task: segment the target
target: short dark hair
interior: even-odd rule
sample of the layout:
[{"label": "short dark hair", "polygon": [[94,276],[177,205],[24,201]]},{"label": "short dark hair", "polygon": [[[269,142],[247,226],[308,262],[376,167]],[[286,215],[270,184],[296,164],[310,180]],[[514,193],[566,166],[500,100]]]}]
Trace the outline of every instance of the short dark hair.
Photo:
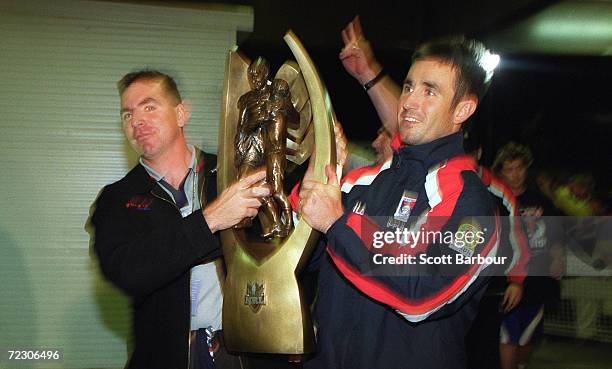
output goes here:
[{"label": "short dark hair", "polygon": [[126,89],[132,84],[137,81],[144,80],[158,80],[162,82],[165,91],[174,99],[176,104],[179,104],[182,100],[175,81],[173,78],[166,74],[156,70],[139,70],[141,71],[132,72],[125,75],[117,82],[117,86],[120,96],[122,96]]},{"label": "short dark hair", "polygon": [[413,54],[412,58],[412,62],[425,59],[436,59],[444,63],[450,64],[456,71],[455,91],[453,99],[453,107],[463,98],[469,95],[473,95],[477,97],[479,101],[484,97],[490,83],[493,73],[492,71],[488,72],[483,68],[483,61],[486,56],[490,55],[490,51],[479,41],[472,39],[467,39],[463,36],[451,36],[430,41],[420,45]]},{"label": "short dark hair", "polygon": [[530,166],[533,162],[533,158],[531,150],[527,146],[510,141],[499,149],[495,157],[494,162],[492,168],[495,173],[499,173],[503,169],[503,164],[507,161],[511,161],[521,159],[526,166]]}]

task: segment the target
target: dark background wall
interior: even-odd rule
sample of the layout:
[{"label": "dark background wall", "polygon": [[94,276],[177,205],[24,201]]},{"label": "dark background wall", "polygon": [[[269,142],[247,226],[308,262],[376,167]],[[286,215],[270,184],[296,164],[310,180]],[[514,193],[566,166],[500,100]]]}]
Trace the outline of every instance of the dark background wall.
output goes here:
[{"label": "dark background wall", "polygon": [[[251,1],[224,1],[231,4],[252,6],[255,14],[254,33],[239,35],[240,47],[249,57],[264,56],[276,67],[292,55],[281,39],[286,30],[293,29],[309,51],[328,89],[337,114],[351,140],[372,140],[380,122],[365,92],[344,70],[338,58],[342,45],[340,30],[358,13],[367,37],[373,44],[377,57],[394,80],[401,82],[410,66],[410,56],[416,45],[423,41],[437,36],[459,33],[487,41],[488,46],[501,54],[502,60],[496,71],[492,86],[477,113],[466,127],[484,145],[484,164],[491,164],[495,151],[507,141],[513,140],[528,144],[534,152],[536,167],[569,173],[590,172],[595,175],[599,186],[609,190],[611,185],[612,149],[610,144],[612,121],[612,56],[574,55],[562,45],[555,51],[532,52],[550,45],[530,45],[527,52],[496,41],[496,36],[527,19],[561,3],[557,1],[518,0],[514,1],[439,0],[419,1],[412,0],[378,1],[340,0],[336,1],[255,0]],[[575,19],[573,6],[579,2],[565,0],[565,19]],[[604,5],[611,2],[590,2]],[[567,47],[574,46],[568,40]],[[526,32],[518,28],[517,33]]]}]

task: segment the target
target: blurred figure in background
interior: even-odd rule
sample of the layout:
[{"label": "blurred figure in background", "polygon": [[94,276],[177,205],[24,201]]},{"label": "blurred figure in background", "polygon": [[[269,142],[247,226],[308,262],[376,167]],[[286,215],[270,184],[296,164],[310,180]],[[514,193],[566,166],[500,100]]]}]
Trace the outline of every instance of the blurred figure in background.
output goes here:
[{"label": "blurred figure in background", "polygon": [[[347,164],[344,168],[344,173],[346,174],[355,169],[366,166],[375,165],[381,165],[392,159],[393,151],[391,144],[391,134],[382,126],[378,129],[376,137],[369,146],[367,142],[349,142],[349,154]],[[371,149],[375,149],[373,154]]]},{"label": "blurred figure in background", "polygon": [[[508,257],[503,265],[496,265],[496,271],[480,303],[478,313],[466,337],[466,343],[468,358],[468,369],[500,369],[500,328],[504,314],[509,312],[517,306],[521,300],[523,293],[523,283],[527,274],[527,264],[529,260],[529,249],[526,236],[522,228],[518,213],[517,200],[509,186],[483,166],[479,165],[478,174],[492,196],[500,215],[501,224],[500,231],[500,247],[497,255]],[[476,139],[465,133],[464,150],[478,162],[482,154],[482,147],[478,143]]]},{"label": "blurred figure in background", "polygon": [[392,137],[388,130],[382,125],[378,130],[376,139],[372,143],[372,147],[376,152],[376,164],[382,164],[392,159],[393,154],[393,150],[391,145],[391,141]]},{"label": "blurred figure in background", "polygon": [[[578,259],[598,272],[608,268],[612,259],[612,225],[609,217],[604,216],[607,212],[603,201],[598,199],[595,179],[590,173],[573,174],[567,182],[556,187],[552,194],[554,202],[566,216],[564,224],[568,240],[568,248]],[[592,292],[595,286],[603,286],[600,276],[578,275],[571,282],[572,297],[574,298],[576,319],[575,326],[576,337],[583,339],[595,339],[599,333],[597,321],[603,313],[603,306],[605,299],[602,295]]]},{"label": "blurred figure in background", "polygon": [[564,252],[562,232],[554,218],[558,213],[550,201],[539,190],[527,186],[527,172],[533,161],[531,151],[524,145],[511,142],[499,149],[494,161],[493,170],[511,189],[517,200],[518,212],[521,216],[528,240],[531,257],[529,265],[529,275],[525,280],[523,297],[519,305],[504,316],[500,333],[501,369],[515,369],[525,367],[534,344],[539,341],[543,328],[544,304],[558,298],[559,290],[558,281],[564,273]]},{"label": "blurred figure in background", "polygon": [[558,186],[552,193],[554,205],[567,215],[576,216],[586,216],[595,215],[602,212],[602,205],[595,201],[593,195],[595,188],[595,181],[592,175],[588,174],[576,174],[571,176],[568,182],[564,185]]}]

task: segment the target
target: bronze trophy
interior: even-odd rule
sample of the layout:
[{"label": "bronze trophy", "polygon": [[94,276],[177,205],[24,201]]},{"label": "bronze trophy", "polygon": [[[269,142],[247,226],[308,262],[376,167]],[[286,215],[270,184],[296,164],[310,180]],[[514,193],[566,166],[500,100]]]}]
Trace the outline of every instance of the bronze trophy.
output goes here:
[{"label": "bronze trophy", "polygon": [[[300,166],[316,148],[314,177],[325,182],[324,166],[329,163],[335,163],[335,153],[333,128],[334,116],[328,94],[309,56],[296,36],[290,31],[283,37],[298,62],[288,61],[283,64],[273,79],[269,79],[270,67],[261,57],[251,63],[236,50],[231,50],[227,58],[218,154],[218,190],[221,191],[238,178],[265,167],[267,175],[265,180],[271,188],[271,195],[263,200],[257,219],[245,219],[235,227],[221,232],[221,237],[227,270],[227,275],[224,285],[223,325],[225,344],[229,351],[240,352],[300,355],[314,351],[314,333],[308,305],[304,300],[296,277],[307,261],[319,235],[303,221],[293,225],[293,214],[283,184],[287,159]],[[261,232],[253,232],[253,222],[261,223]]]}]

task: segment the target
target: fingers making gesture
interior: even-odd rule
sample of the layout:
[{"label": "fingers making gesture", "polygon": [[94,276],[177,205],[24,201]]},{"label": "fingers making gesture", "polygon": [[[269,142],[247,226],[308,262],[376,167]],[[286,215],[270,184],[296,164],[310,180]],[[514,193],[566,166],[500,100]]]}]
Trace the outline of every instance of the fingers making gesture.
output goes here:
[{"label": "fingers making gesture", "polygon": [[340,53],[339,57],[344,67],[350,75],[359,81],[361,85],[373,79],[383,69],[376,60],[369,42],[365,39],[358,15],[342,30],[341,34],[344,46]]}]

